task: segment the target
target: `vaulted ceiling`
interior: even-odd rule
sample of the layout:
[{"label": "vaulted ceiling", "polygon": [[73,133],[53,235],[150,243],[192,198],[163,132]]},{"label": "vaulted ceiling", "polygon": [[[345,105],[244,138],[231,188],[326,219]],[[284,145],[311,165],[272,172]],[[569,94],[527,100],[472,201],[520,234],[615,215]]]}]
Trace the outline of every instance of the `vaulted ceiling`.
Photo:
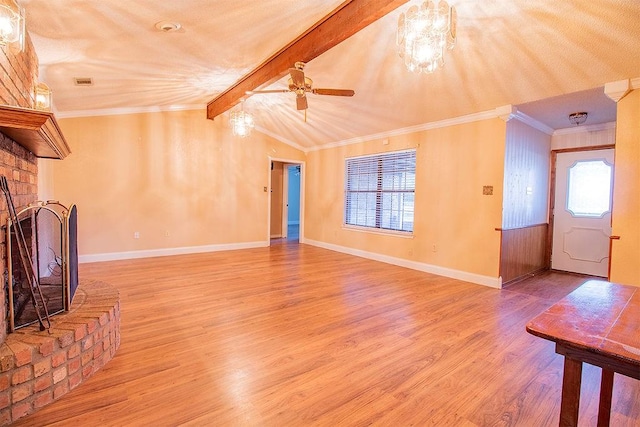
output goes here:
[{"label": "vaulted ceiling", "polygon": [[[406,128],[491,110],[509,104],[553,129],[570,127],[566,116],[573,111],[589,111],[587,125],[615,121],[615,104],[603,94],[604,83],[640,76],[640,2],[636,0],[519,0],[501,1],[449,0],[458,11],[458,39],[455,49],[446,53],[444,68],[432,74],[414,74],[406,70],[395,46],[397,17],[414,1],[399,7],[309,62],[304,70],[318,88],[354,88],[355,97],[308,95],[307,117],[296,109],[294,93],[259,94],[248,97],[243,107],[255,115],[257,129],[306,151],[363,137],[391,133]],[[135,0],[19,0],[26,11],[27,27],[40,60],[40,79],[52,87],[56,112],[59,117],[198,108],[206,118],[207,104],[344,3],[339,0],[262,0],[258,2],[239,2],[235,0]],[[155,27],[161,21],[179,23],[181,29],[166,33]],[[287,88],[286,76],[261,87],[265,89]],[[73,84],[76,77],[92,77],[93,85],[84,87]],[[214,120],[228,120],[228,110]]]}]

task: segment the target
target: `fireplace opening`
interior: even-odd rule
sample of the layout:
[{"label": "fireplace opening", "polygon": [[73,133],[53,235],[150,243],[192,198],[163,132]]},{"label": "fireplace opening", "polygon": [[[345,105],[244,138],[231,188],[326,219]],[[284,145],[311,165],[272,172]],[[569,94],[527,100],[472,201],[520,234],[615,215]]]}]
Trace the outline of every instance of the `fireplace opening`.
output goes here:
[{"label": "fireplace opening", "polygon": [[[8,328],[10,332],[39,321],[38,314],[33,300],[41,297],[34,292],[41,292],[47,314],[51,316],[69,310],[78,285],[77,236],[77,209],[75,205],[68,208],[55,201],[33,203],[18,213],[18,224],[13,224],[9,218],[6,228],[7,255],[6,300],[8,304]],[[31,258],[31,263],[26,263],[21,259],[16,236],[16,227],[21,227],[27,247],[27,252]],[[34,289],[31,273],[24,270],[25,266],[32,265],[39,285]]]}]

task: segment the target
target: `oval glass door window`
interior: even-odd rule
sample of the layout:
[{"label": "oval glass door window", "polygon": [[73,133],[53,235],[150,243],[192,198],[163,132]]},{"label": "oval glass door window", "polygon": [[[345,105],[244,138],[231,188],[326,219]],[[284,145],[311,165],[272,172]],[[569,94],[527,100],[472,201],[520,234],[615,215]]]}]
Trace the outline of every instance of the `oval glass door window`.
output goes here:
[{"label": "oval glass door window", "polygon": [[608,164],[603,160],[591,160],[589,161],[577,161],[569,168],[567,206],[567,210],[575,217],[601,217],[610,211],[611,197],[611,188],[612,166]]}]

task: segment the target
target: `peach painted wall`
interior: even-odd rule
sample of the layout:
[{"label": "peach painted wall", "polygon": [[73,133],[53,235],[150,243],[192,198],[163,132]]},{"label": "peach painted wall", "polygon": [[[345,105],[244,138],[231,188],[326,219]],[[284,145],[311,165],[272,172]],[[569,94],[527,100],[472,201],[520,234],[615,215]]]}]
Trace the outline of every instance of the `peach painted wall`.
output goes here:
[{"label": "peach painted wall", "polygon": [[610,280],[619,283],[640,286],[640,90],[636,89],[618,102],[617,107],[617,120],[612,221],[612,235],[620,236],[620,240],[613,240],[612,245],[611,267]]},{"label": "peach painted wall", "polygon": [[[73,153],[62,162],[47,163],[53,182],[49,192],[64,204],[74,203],[78,206],[80,255],[103,254],[243,243],[268,242],[268,192],[263,191],[268,184],[270,169],[269,155],[304,160],[302,152],[257,132],[244,139],[233,137],[225,119],[206,120],[205,111],[195,110],[60,119],[59,123]],[[140,237],[135,240],[133,232],[139,232]]]},{"label": "peach painted wall", "polygon": [[[305,238],[325,244],[378,254],[484,276],[498,277],[500,250],[500,234],[494,230],[502,223],[502,192],[506,123],[498,118],[424,131],[389,138],[389,144],[385,145],[379,140],[310,152],[307,159],[306,182]],[[344,185],[345,159],[352,156],[417,148],[417,161],[414,236],[409,237],[353,230],[343,227]],[[493,196],[483,195],[484,185],[493,185]]]}]

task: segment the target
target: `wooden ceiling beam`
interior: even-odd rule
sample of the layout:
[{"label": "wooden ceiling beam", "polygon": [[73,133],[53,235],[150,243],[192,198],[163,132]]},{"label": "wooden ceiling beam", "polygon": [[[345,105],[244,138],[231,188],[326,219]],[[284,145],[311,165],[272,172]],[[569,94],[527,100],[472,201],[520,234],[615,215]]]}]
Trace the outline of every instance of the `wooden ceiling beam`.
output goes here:
[{"label": "wooden ceiling beam", "polygon": [[232,86],[208,103],[207,108],[207,118],[212,119],[236,105],[245,96],[245,92],[276,81],[286,75],[288,71],[297,61],[308,62],[335,46],[408,1],[409,0],[351,0],[344,3],[293,41],[242,78]]}]

